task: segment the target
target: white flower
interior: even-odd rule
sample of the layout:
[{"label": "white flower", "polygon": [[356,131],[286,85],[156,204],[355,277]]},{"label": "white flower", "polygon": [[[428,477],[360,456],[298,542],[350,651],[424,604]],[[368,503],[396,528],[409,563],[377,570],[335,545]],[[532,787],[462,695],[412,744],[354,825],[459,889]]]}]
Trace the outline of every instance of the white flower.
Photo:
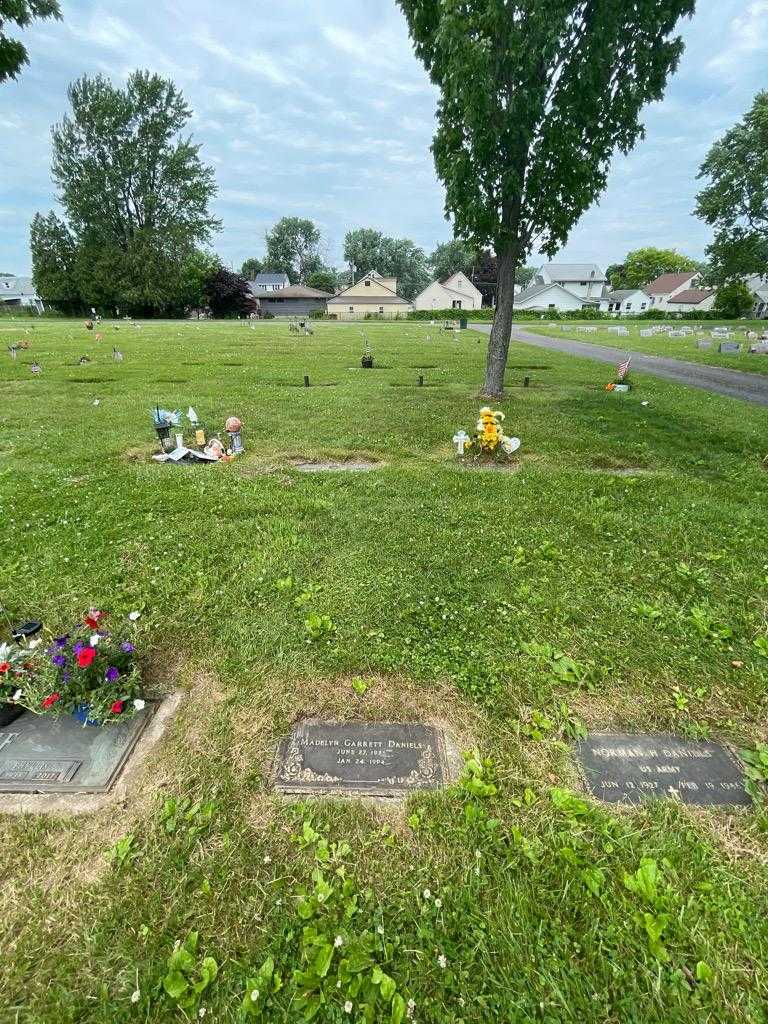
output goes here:
[{"label": "white flower", "polygon": [[12,699],[13,701],[17,701],[20,699],[23,694],[23,690],[21,689],[17,689],[13,695]]},{"label": "white flower", "polygon": [[134,708],[138,711],[144,709],[145,705],[145,701],[139,698],[135,698],[133,702]]},{"label": "white flower", "polygon": [[439,909],[442,905],[442,901],[440,898],[436,898],[434,902],[435,907]]},{"label": "white flower", "polygon": [[334,947],[336,948],[340,948],[343,944],[343,939],[341,935],[337,935],[335,938],[334,943]]},{"label": "white flower", "polygon": [[378,925],[376,930],[379,935],[384,935],[384,929],[383,925]]},{"label": "white flower", "polygon": [[431,897],[431,893],[430,889],[426,888],[423,891],[423,898],[428,901]]},{"label": "white flower", "polygon": [[411,998],[408,1001],[407,1006],[406,1015],[408,1019],[413,1019],[416,1003],[415,1005],[415,1000]]},{"label": "white flower", "polygon": [[347,1000],[344,1005],[344,1011],[347,1013],[351,1013],[353,1009],[353,1004],[351,1000]]},{"label": "white flower", "polygon": [[93,405],[95,406],[99,406],[100,402],[100,400],[96,399],[93,401]]},{"label": "white flower", "polygon": [[253,989],[251,993],[250,998],[253,1003],[257,1002],[259,997],[260,993],[258,989]]},{"label": "white flower", "polygon": [[440,954],[437,959],[438,964],[441,969],[445,969],[447,966],[447,961],[446,957],[442,954]]},{"label": "white flower", "polygon": [[135,622],[140,616],[140,611],[133,611],[129,613],[128,618],[130,621]]},{"label": "white flower", "polygon": [[272,859],[269,855],[266,855],[263,859],[263,863],[266,865],[270,864]]},{"label": "white flower", "polygon": [[131,1001],[133,1004],[137,1003],[140,999],[140,990],[137,988],[131,995]]},{"label": "white flower", "polygon": [[100,639],[100,635],[97,633],[95,633],[90,636],[89,641],[90,646],[94,647],[98,646]]},{"label": "white flower", "polygon": [[643,406],[648,406],[649,402],[646,400],[645,400],[641,402],[642,407]]},{"label": "white flower", "polygon": [[201,1007],[198,1012],[198,1016],[200,1019],[204,1018],[207,1012],[206,1008],[202,1007]]}]

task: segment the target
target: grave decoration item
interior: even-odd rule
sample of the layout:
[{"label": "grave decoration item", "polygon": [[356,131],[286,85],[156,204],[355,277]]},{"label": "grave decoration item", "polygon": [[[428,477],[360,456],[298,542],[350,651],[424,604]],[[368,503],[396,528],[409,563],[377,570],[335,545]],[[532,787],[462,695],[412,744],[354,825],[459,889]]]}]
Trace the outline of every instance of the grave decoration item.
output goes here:
[{"label": "grave decoration item", "polygon": [[187,412],[187,418],[195,433],[195,442],[200,452],[205,448],[206,442],[205,431],[196,411],[191,405]]},{"label": "grave decoration item", "polygon": [[89,319],[85,321],[85,325],[86,329],[90,331],[93,330],[94,326],[93,320]]},{"label": "grave decoration item", "polygon": [[17,359],[18,347],[17,345],[8,346],[8,350],[9,354],[12,359]]},{"label": "grave decoration item", "polygon": [[361,361],[362,368],[373,368],[374,364],[374,358],[368,338],[366,336],[364,343],[364,352]]},{"label": "grave decoration item", "polygon": [[234,456],[244,453],[244,448],[241,435],[242,425],[241,420],[236,416],[231,416],[226,420],[225,429],[229,435],[230,441],[230,445],[227,454]]},{"label": "grave decoration item", "polygon": [[113,346],[113,357],[114,361],[118,362],[122,362],[124,358],[123,353],[119,350]]},{"label": "grave decoration item", "polygon": [[56,717],[69,714],[84,725],[95,726],[108,725],[131,717],[145,706],[140,675],[136,661],[134,631],[130,625],[108,629],[106,612],[91,609],[79,623],[62,635],[53,637],[49,646],[35,649],[30,676],[16,701],[31,712]]},{"label": "grave decoration item", "polygon": [[30,365],[30,369],[31,373],[37,375],[42,372],[42,366],[35,359]]},{"label": "grave decoration item", "polygon": [[157,406],[153,412],[153,422],[161,446],[161,450],[165,453],[172,451],[174,447],[170,437],[172,426],[178,426],[181,421],[181,415],[179,411],[170,412]]},{"label": "grave decoration item", "polygon": [[31,660],[33,653],[29,648],[17,643],[9,644],[0,642],[0,726],[8,725],[23,713],[24,709],[18,702],[23,694],[32,671],[33,665]]},{"label": "grave decoration item", "polygon": [[86,355],[84,355],[80,357],[79,361],[79,365],[81,366],[89,364],[91,362],[90,358]]},{"label": "grave decoration item", "polygon": [[457,446],[457,453],[462,460],[468,457],[474,463],[510,463],[521,445],[521,440],[516,437],[508,437],[503,430],[504,413],[486,406],[480,409],[479,418],[476,425],[476,432],[468,438],[463,430],[454,435],[453,441]]},{"label": "grave decoration item", "polygon": [[631,384],[626,380],[631,360],[631,355],[617,367],[616,376],[616,381],[610,383],[606,385],[606,392],[625,393],[631,390]]}]

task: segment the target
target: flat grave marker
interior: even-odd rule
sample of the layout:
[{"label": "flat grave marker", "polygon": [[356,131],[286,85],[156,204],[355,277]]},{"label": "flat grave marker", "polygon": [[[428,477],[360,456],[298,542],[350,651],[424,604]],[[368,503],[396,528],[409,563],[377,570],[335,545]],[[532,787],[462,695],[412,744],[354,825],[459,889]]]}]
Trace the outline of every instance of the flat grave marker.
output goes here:
[{"label": "flat grave marker", "polygon": [[741,352],[741,347],[740,343],[728,341],[724,341],[719,344],[718,351],[722,354],[733,354]]},{"label": "flat grave marker", "polygon": [[73,718],[66,716],[56,719],[27,712],[0,731],[0,793],[106,793],[116,779],[151,717],[153,709],[149,705],[130,720],[105,727],[84,727]]},{"label": "flat grave marker", "polygon": [[683,803],[695,805],[750,805],[751,800],[744,788],[743,770],[737,758],[723,745],[714,742],[690,741],[666,734],[593,733],[576,745],[576,752],[586,784],[593,796],[610,803],[638,803],[644,800],[665,797],[679,798]]},{"label": "flat grave marker", "polygon": [[297,723],[289,735],[279,744],[274,779],[275,790],[285,793],[335,793],[390,797],[402,796],[412,791],[439,788],[447,784],[448,772],[445,744],[441,732],[433,726],[415,723],[347,723],[312,719]]}]

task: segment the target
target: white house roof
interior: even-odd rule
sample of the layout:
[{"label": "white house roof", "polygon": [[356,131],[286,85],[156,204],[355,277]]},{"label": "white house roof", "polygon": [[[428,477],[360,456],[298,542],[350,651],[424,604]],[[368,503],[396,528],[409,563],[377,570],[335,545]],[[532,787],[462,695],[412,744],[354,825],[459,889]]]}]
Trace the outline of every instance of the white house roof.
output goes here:
[{"label": "white house roof", "polygon": [[599,301],[597,297],[590,298],[586,298],[571,291],[560,284],[552,282],[553,283],[543,283],[530,286],[516,295],[515,298],[516,303],[526,302],[552,289],[556,289],[565,293],[574,300],[582,304],[599,306]]},{"label": "white house roof", "polygon": [[606,281],[607,279],[603,271],[595,264],[589,263],[585,264],[552,263],[541,266],[539,274],[548,276],[551,281],[556,283],[567,282],[596,281]]},{"label": "white house roof", "polygon": [[603,300],[610,302],[623,301],[637,294],[647,294],[640,288],[634,289],[621,289],[605,292],[602,297]]},{"label": "white house roof", "polygon": [[256,275],[255,282],[256,285],[280,285],[287,286],[290,282],[287,273],[267,272],[263,272]]},{"label": "white house roof", "polygon": [[37,294],[33,281],[31,277],[4,276],[0,278],[0,301],[7,301],[24,297],[29,297],[38,298]]}]

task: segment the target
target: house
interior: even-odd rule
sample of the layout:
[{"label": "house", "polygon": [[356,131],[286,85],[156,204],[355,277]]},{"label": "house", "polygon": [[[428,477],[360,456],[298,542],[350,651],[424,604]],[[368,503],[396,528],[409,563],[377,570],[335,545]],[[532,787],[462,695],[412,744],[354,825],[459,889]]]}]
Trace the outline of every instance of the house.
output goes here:
[{"label": "house", "polygon": [[0,301],[4,309],[13,308],[32,310],[36,313],[44,313],[44,305],[35,288],[32,278],[28,277],[19,277],[13,275],[0,277]]},{"label": "house", "polygon": [[713,309],[716,293],[715,289],[688,288],[677,292],[667,299],[665,310],[672,312],[684,312],[707,311]]},{"label": "house", "polygon": [[606,292],[600,300],[600,311],[619,315],[636,314],[644,311],[650,307],[650,298],[643,289],[619,289]]},{"label": "house", "polygon": [[333,297],[330,293],[303,285],[289,285],[272,292],[253,292],[258,302],[261,314],[270,314],[274,316],[307,316],[316,311],[324,312],[327,300]]},{"label": "house", "polygon": [[595,264],[564,264],[550,263],[539,268],[531,284],[557,284],[576,296],[585,300],[600,301],[607,283],[607,279],[603,271]]},{"label": "house", "polygon": [[668,303],[674,300],[674,297],[685,291],[696,288],[701,278],[701,274],[697,271],[688,271],[684,272],[663,274],[643,287],[650,298],[652,307],[664,310],[668,309]]},{"label": "house", "polygon": [[535,278],[532,284],[515,296],[515,308],[520,310],[545,311],[553,310],[567,312],[590,308],[599,309],[599,298],[589,299],[583,298],[558,283],[535,283]]},{"label": "house", "polygon": [[457,272],[442,281],[434,281],[423,290],[413,301],[413,309],[418,310],[441,310],[445,309],[470,310],[482,308],[483,296],[481,292],[469,279],[463,272]]},{"label": "house", "polygon": [[363,318],[367,314],[388,318],[406,314],[412,310],[412,304],[397,294],[397,279],[393,277],[385,277],[373,270],[355,283],[343,289],[336,295],[327,301],[327,312],[341,320],[350,320]]},{"label": "house", "polygon": [[752,294],[754,302],[753,308],[751,314],[752,318],[761,319],[768,318],[768,279],[759,275],[753,275],[744,281]]},{"label": "house", "polygon": [[290,282],[288,275],[282,272],[277,273],[273,272],[261,272],[256,275],[254,281],[248,283],[252,291],[257,296],[265,292],[272,292],[280,290],[289,286]]}]

